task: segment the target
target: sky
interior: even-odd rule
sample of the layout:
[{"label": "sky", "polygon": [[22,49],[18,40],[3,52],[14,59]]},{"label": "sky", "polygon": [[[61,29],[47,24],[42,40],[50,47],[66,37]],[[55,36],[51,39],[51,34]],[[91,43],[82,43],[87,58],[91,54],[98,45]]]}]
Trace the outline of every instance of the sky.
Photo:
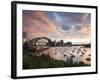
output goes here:
[{"label": "sky", "polygon": [[74,43],[88,43],[92,40],[90,39],[91,37],[91,14],[89,13],[83,13],[67,12],[59,12],[43,11],[35,11],[27,10],[23,10],[23,32],[26,32],[28,36],[27,35],[27,39],[32,39],[38,37],[47,37],[53,40],[64,40],[64,42],[70,41]]}]

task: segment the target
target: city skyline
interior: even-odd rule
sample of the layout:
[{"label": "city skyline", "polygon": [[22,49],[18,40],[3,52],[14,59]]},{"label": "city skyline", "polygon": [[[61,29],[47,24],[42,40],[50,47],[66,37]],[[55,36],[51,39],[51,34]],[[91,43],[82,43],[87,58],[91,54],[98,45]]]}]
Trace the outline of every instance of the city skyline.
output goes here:
[{"label": "city skyline", "polygon": [[92,40],[90,39],[91,33],[91,14],[89,13],[77,13],[73,12],[75,13],[67,12],[57,12],[39,11],[23,10],[23,32],[26,32],[28,36],[26,37],[29,39],[31,39],[37,37],[42,37],[42,36],[50,38],[50,39],[59,41],[60,40],[64,40],[64,42],[71,41],[69,42],[78,43],[88,43]]}]

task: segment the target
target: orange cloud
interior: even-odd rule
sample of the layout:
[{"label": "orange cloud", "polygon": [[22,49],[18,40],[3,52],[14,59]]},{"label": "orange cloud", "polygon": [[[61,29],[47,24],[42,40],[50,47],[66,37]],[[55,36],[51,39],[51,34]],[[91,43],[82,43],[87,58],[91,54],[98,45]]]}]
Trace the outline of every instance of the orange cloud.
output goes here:
[{"label": "orange cloud", "polygon": [[[57,27],[54,22],[50,21],[46,15],[45,16],[45,12],[44,12],[36,11],[38,12],[33,12],[32,17],[36,19],[41,23],[47,26],[42,26],[44,27],[48,30],[46,31],[50,31],[53,32],[57,30]],[[41,28],[42,28],[42,27],[41,26]]]},{"label": "orange cloud", "polygon": [[86,25],[82,27],[80,31],[81,33],[86,34],[90,34],[91,33],[91,29],[90,25]]},{"label": "orange cloud", "polygon": [[[86,25],[86,24],[83,26],[78,29],[80,30],[77,30],[77,33],[75,30],[71,29],[71,31],[67,32],[68,30],[65,31],[65,32],[61,29],[61,25],[60,27],[56,24],[58,23],[56,23],[51,20],[46,16],[45,12],[38,11],[35,11],[31,12],[31,14],[23,14],[23,30],[25,33],[26,31],[28,35],[28,39],[32,39],[36,37],[43,37],[41,36],[52,38],[50,39],[56,40],[54,39],[60,40],[62,39],[67,41],[70,40],[74,41],[75,40],[80,40],[84,38],[85,39],[89,38],[86,36],[90,35],[91,30],[90,29],[90,25]],[[82,16],[77,17],[76,16],[77,20],[81,20],[81,17],[83,21],[85,19],[86,19],[88,15],[86,15],[82,18]]]},{"label": "orange cloud", "polygon": [[[44,12],[35,11],[37,12],[33,12],[31,16],[25,16],[27,15],[23,16],[23,17],[23,31],[27,32],[29,37],[30,38],[35,37],[39,36],[37,37],[42,36],[47,36],[50,32],[50,34],[54,33],[58,33],[59,35],[59,32],[58,32],[56,24],[48,19],[48,16],[47,18]],[[26,25],[24,25],[24,24],[28,24]],[[26,26],[29,25],[31,26]]]}]

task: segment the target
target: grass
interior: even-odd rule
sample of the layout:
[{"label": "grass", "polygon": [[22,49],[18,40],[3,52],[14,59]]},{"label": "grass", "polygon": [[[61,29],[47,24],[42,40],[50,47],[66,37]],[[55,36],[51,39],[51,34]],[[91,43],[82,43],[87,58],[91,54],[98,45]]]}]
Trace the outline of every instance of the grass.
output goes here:
[{"label": "grass", "polygon": [[30,55],[26,53],[24,53],[23,56],[23,69],[34,69],[47,68],[53,68],[66,67],[73,67],[86,66],[90,66],[88,65],[87,65],[82,62],[80,62],[80,64],[75,63],[73,64],[65,62],[61,60],[56,60],[49,57],[51,56],[46,55],[36,56]]},{"label": "grass", "polygon": [[23,69],[34,69],[43,68],[47,68],[60,67],[64,67],[64,61],[58,60],[60,61],[56,60],[55,60],[46,55],[37,56],[33,56],[26,54],[24,54],[23,57]]}]

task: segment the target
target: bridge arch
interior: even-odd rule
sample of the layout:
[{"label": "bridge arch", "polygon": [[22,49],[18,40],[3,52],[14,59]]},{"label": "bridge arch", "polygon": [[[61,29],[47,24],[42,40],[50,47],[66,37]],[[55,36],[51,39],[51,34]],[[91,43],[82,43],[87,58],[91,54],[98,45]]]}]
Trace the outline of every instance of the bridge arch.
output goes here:
[{"label": "bridge arch", "polygon": [[46,37],[38,37],[33,39],[29,42],[31,42],[31,46],[34,48],[45,48],[49,47],[49,42],[52,40]]},{"label": "bridge arch", "polygon": [[46,41],[52,40],[46,37],[38,37],[31,40],[32,41],[35,43],[40,40],[43,39],[48,40]]}]

